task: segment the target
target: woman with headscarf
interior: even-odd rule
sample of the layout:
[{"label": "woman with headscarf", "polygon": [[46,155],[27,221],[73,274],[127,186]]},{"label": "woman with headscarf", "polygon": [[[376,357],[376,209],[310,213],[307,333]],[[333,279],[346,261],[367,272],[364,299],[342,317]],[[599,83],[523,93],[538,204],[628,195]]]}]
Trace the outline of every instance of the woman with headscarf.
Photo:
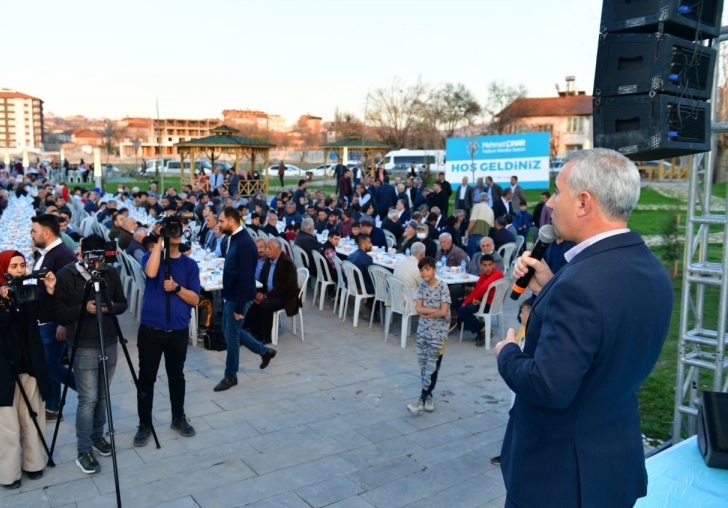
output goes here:
[{"label": "woman with headscarf", "polygon": [[18,489],[21,485],[21,475],[24,471],[29,479],[35,480],[43,477],[44,459],[44,447],[16,381],[16,376],[20,381],[34,411],[37,415],[37,422],[41,430],[45,429],[45,409],[44,400],[50,395],[51,385],[37,321],[47,322],[52,320],[55,307],[53,294],[56,282],[55,275],[50,271],[41,281],[45,284],[47,295],[42,303],[37,301],[17,304],[12,301],[7,281],[6,274],[16,277],[26,273],[26,260],[21,252],[13,250],[0,251],[0,330],[4,330],[0,337],[0,451],[0,485],[8,489]]}]

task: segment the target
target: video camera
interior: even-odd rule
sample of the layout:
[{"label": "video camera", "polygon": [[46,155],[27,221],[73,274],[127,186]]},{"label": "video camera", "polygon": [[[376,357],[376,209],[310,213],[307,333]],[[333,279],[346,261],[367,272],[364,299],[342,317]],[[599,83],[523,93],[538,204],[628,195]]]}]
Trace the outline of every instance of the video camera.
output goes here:
[{"label": "video camera", "polygon": [[[104,245],[102,249],[94,249],[82,250],[82,260],[81,264],[92,277],[96,278],[100,276],[100,271],[104,271],[106,269],[106,265],[116,263],[118,253],[116,241],[107,241]],[[91,269],[91,264],[96,262],[100,262],[102,265],[96,269]]]},{"label": "video camera", "polygon": [[194,219],[194,212],[178,212],[174,214],[163,214],[156,223],[162,226],[162,234],[164,238],[177,237],[183,237],[183,221],[188,221]]},{"label": "video camera", "polygon": [[9,288],[8,298],[13,301],[16,305],[37,300],[39,297],[37,282],[34,284],[25,285],[24,282],[30,280],[36,280],[45,277],[49,271],[48,269],[41,269],[30,273],[30,274],[14,277],[9,274],[4,274]]}]

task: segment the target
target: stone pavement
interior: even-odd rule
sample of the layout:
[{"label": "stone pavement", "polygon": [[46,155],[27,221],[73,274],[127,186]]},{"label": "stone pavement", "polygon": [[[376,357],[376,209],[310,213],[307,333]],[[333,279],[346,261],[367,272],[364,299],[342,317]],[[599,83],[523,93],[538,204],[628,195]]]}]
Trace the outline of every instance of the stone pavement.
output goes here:
[{"label": "stone pavement", "polygon": [[[333,315],[329,301],[322,312],[312,306],[309,299],[304,305],[305,343],[291,334],[291,319],[285,319],[276,357],[265,371],[259,369],[260,358],[242,349],[238,386],[216,394],[212,389],[223,375],[225,354],[190,346],[186,364],[187,393],[185,408],[198,435],[186,439],[170,429],[170,406],[163,368],[156,385],[154,419],[161,448],[156,449],[152,440],[145,448],[133,448],[132,441],[137,424],[135,391],[128,368],[121,352],[111,390],[123,507],[136,508],[149,506],[182,508],[271,507],[503,507],[505,492],[499,468],[490,464],[490,456],[499,455],[511,394],[498,375],[493,351],[475,347],[468,331],[460,344],[457,331],[450,335],[434,397],[436,411],[413,418],[404,406],[417,398],[421,390],[413,335],[408,339],[406,349],[399,348],[399,316],[395,316],[388,342],[383,341],[383,326],[362,321],[354,329],[350,315],[344,324]],[[111,457],[98,457],[104,471],[94,476],[83,474],[75,463],[75,392],[70,392],[55,454],[56,468],[46,468],[44,478],[33,482],[23,476],[21,490],[0,490],[1,507],[116,507]],[[136,369],[136,320],[127,314],[120,319]],[[506,325],[516,327],[517,303],[506,300]]]}]

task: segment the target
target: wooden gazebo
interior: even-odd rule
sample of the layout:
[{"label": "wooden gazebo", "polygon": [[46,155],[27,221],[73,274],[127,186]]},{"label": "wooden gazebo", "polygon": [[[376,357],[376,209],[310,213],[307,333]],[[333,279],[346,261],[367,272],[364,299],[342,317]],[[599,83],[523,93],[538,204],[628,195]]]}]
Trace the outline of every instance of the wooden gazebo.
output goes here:
[{"label": "wooden gazebo", "polygon": [[375,162],[378,153],[382,160],[390,147],[386,144],[375,141],[365,139],[361,134],[353,133],[344,139],[335,142],[322,145],[324,160],[324,164],[327,164],[330,153],[335,152],[339,161],[343,160],[343,155],[345,151],[348,153],[356,152],[360,155],[358,161],[362,161],[362,169],[365,173],[370,166],[371,176],[374,176]]},{"label": "wooden gazebo", "polygon": [[264,141],[237,136],[238,131],[225,125],[220,125],[210,131],[211,136],[178,143],[176,145],[180,155],[180,166],[181,184],[198,184],[200,189],[209,191],[209,178],[201,170],[199,175],[196,174],[195,165],[196,160],[200,160],[202,154],[209,162],[214,171],[215,162],[220,160],[223,154],[231,156],[236,173],[240,169],[240,165],[246,158],[250,160],[250,174],[256,169],[256,162],[263,161],[263,166],[260,180],[240,180],[238,190],[241,196],[249,196],[260,190],[267,194],[268,190],[268,178],[269,152],[275,145]]}]

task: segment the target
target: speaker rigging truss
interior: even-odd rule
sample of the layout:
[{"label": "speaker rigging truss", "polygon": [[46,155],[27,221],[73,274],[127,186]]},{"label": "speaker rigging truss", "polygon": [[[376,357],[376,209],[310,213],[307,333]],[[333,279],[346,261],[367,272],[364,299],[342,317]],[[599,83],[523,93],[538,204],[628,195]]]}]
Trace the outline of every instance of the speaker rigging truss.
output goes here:
[{"label": "speaker rigging truss", "polygon": [[[728,123],[715,123],[711,123],[710,152],[693,156],[690,170],[681,305],[672,443],[676,444],[685,436],[693,436],[696,432],[696,419],[700,402],[701,383],[714,392],[728,392],[728,371],[726,321],[728,314],[728,205],[722,207],[719,213],[713,213],[713,181],[717,142],[717,134],[728,132]],[[709,255],[709,239],[712,233],[720,238],[721,254],[719,261],[712,261]],[[719,73],[716,67],[710,105],[712,111],[711,118],[715,119],[717,99],[720,92],[717,79]],[[718,38],[713,40],[713,49],[720,50],[720,44],[728,42],[728,27],[722,27]],[[718,301],[717,319],[705,307],[714,303],[716,290]]]}]

